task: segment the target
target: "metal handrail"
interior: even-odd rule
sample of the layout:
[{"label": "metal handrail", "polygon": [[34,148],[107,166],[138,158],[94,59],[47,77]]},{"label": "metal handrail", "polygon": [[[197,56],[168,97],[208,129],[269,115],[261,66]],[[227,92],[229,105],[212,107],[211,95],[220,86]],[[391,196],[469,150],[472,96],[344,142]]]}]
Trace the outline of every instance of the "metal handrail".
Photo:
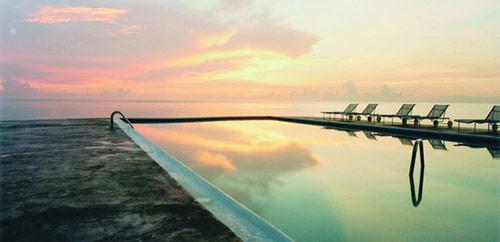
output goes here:
[{"label": "metal handrail", "polygon": [[113,129],[114,129],[114,124],[113,119],[114,121],[114,115],[118,114],[122,116],[122,120],[125,120],[133,130],[134,128],[132,124],[125,116],[122,112],[118,111],[113,111],[115,112],[112,112],[110,119],[110,128]]}]

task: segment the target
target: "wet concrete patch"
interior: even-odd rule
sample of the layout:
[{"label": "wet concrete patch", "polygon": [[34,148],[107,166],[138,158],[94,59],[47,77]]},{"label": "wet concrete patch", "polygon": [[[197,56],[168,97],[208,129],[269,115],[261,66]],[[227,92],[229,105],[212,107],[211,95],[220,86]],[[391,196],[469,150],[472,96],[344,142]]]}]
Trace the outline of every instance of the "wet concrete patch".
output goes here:
[{"label": "wet concrete patch", "polygon": [[87,119],[89,120],[33,121],[0,121],[0,241],[122,241],[133,240],[156,241],[239,241],[237,237],[198,203],[144,152],[119,129],[110,130],[106,119]]}]

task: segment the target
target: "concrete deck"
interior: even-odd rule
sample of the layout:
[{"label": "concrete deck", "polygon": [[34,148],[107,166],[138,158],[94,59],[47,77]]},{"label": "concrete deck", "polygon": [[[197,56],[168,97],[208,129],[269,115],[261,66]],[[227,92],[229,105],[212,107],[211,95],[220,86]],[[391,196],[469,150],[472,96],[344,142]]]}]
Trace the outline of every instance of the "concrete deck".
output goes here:
[{"label": "concrete deck", "polygon": [[198,203],[124,133],[119,129],[109,130],[109,119],[89,119],[87,120],[6,121],[0,122],[0,241],[197,241],[240,241],[231,231],[216,219]]},{"label": "concrete deck", "polygon": [[399,123],[390,124],[390,122],[381,123],[361,121],[345,121],[329,119],[325,119],[316,117],[274,117],[275,120],[328,127],[334,128],[367,131],[379,133],[385,135],[389,135],[399,137],[405,137],[419,139],[434,139],[483,146],[489,146],[498,147],[500,144],[500,136],[496,133],[487,132],[486,130],[480,129],[473,133],[471,129],[462,127],[460,132],[455,128],[450,129],[442,126],[435,128],[430,125],[426,125],[424,124],[417,127],[411,125],[403,126]]}]

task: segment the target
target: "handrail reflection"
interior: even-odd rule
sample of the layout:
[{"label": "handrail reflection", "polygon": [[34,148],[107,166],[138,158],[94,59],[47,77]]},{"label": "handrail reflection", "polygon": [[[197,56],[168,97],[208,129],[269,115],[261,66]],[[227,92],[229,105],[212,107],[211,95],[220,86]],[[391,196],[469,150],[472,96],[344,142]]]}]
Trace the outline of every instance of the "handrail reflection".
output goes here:
[{"label": "handrail reflection", "polygon": [[[421,139],[417,139],[413,146],[413,147],[411,160],[409,172],[409,176],[411,195],[413,205],[416,207],[420,204],[421,201],[423,196],[424,176],[425,165],[423,143]],[[418,150],[420,150],[419,154],[420,158],[420,174],[418,190],[418,195],[415,190],[414,172]]]},{"label": "handrail reflection", "polygon": [[[367,139],[377,141],[377,136],[382,137],[386,136],[396,138],[404,145],[413,146],[409,171],[409,179],[411,199],[414,207],[418,207],[421,202],[423,197],[425,169],[424,146],[424,140],[420,138],[416,137],[399,135],[389,134],[381,132],[373,132],[363,131]],[[500,147],[494,145],[490,145],[478,143],[459,143],[452,146],[464,146],[472,148],[485,148],[490,154],[493,159],[500,159]],[[436,139],[425,139],[433,150],[448,151],[448,149],[444,140]],[[348,132],[349,135],[356,136],[355,132],[362,131],[358,129],[336,128],[326,126],[325,129],[330,129]],[[415,176],[415,170],[417,155],[420,159],[420,171],[418,185],[418,190],[417,188]]]}]

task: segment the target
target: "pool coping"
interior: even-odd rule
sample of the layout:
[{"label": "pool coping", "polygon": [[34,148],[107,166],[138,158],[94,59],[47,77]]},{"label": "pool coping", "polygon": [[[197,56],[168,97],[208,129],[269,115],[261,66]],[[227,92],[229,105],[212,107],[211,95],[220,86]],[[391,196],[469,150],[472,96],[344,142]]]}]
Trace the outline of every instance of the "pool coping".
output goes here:
[{"label": "pool coping", "polygon": [[151,142],[120,119],[117,119],[113,121],[150,157],[188,192],[204,207],[239,237],[244,241],[293,241],[290,237],[277,228],[232,198],[220,189],[206,180],[167,152],[155,144]]},{"label": "pool coping", "polygon": [[427,139],[437,139],[454,142],[463,143],[481,144],[488,146],[496,146],[500,145],[500,136],[496,135],[488,135],[476,133],[463,133],[444,130],[432,130],[424,128],[413,127],[378,125],[374,125],[370,123],[349,122],[326,120],[328,119],[316,119],[308,117],[272,117],[273,120],[296,123],[338,128],[346,128],[357,129],[367,131],[384,133],[388,135],[407,137],[418,139],[418,138]]},{"label": "pool coping", "polygon": [[500,146],[500,136],[496,135],[488,135],[476,133],[455,132],[441,129],[437,130],[433,130],[424,128],[382,125],[369,123],[341,121],[328,119],[321,119],[313,117],[283,116],[213,116],[211,117],[188,117],[166,118],[128,118],[132,124],[159,123],[173,123],[196,122],[231,121],[267,120],[279,121],[336,128],[345,129],[357,129],[363,131],[377,132],[397,136],[414,138],[435,139],[475,145],[476,144],[491,146]]}]

